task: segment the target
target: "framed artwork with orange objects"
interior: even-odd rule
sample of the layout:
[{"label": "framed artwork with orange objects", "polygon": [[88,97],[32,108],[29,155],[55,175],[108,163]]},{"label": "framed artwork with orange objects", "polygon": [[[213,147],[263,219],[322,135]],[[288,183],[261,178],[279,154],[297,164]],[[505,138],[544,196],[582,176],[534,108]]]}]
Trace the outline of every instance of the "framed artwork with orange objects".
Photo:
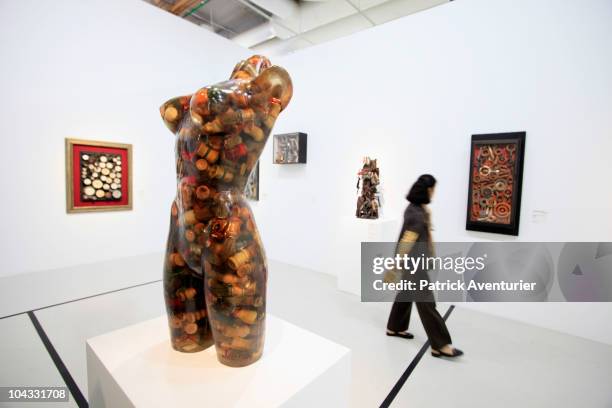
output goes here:
[{"label": "framed artwork with orange objects", "polygon": [[73,139],[65,139],[66,161],[66,200],[68,213],[103,211],[132,210],[132,145],[120,143]]},{"label": "framed artwork with orange objects", "polygon": [[466,229],[470,230],[518,236],[519,232],[523,169],[526,132],[513,132],[509,133],[483,134],[472,135],[471,146],[468,199]]}]

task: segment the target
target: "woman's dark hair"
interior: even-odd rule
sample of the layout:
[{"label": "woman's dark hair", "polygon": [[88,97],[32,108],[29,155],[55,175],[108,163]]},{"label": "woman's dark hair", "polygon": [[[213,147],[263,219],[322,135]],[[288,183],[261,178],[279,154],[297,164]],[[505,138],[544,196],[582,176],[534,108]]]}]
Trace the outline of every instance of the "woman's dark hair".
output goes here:
[{"label": "woman's dark hair", "polygon": [[436,183],[436,179],[431,175],[425,174],[420,176],[417,180],[412,186],[409,192],[406,197],[408,201],[416,205],[426,204],[430,203],[430,199],[428,191],[428,188],[434,187]]}]

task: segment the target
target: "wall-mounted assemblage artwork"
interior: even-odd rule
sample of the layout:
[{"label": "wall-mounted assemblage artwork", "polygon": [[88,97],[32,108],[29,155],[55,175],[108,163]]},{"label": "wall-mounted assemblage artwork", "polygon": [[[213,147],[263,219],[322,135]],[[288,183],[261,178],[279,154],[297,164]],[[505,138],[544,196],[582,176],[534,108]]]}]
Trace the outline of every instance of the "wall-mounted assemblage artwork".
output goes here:
[{"label": "wall-mounted assemblage artwork", "polygon": [[307,134],[299,132],[294,133],[274,135],[273,142],[273,164],[302,164],[306,163],[307,157]]},{"label": "wall-mounted assemblage artwork", "polygon": [[377,160],[366,157],[363,160],[362,168],[359,170],[358,175],[357,187],[358,195],[356,213],[356,217],[368,219],[376,219],[379,217],[380,205],[380,195],[378,189],[380,183],[379,174],[379,169],[377,165]]},{"label": "wall-mounted assemblage artwork", "polygon": [[290,76],[282,67],[272,66],[267,57],[253,56],[236,64],[228,80],[202,87],[193,94],[172,98],[161,106],[160,113],[166,125],[175,136],[176,144],[177,193],[171,207],[171,216],[164,268],[164,293],[172,348],[181,352],[197,352],[214,345],[218,360],[225,365],[239,367],[251,364],[261,358],[264,348],[266,310],[267,266],[265,252],[252,212],[244,194],[249,176],[256,165],[278,116],[289,104],[293,90]]},{"label": "wall-mounted assemblage artwork", "polygon": [[523,166],[526,132],[515,132],[513,133],[485,134],[472,136],[470,166],[468,200],[466,229],[471,230],[497,233],[511,235],[518,235],[519,229]]},{"label": "wall-mounted assemblage artwork", "polygon": [[247,199],[254,201],[259,201],[259,160],[255,167],[249,176],[245,188],[244,192]]},{"label": "wall-mounted assemblage artwork", "polygon": [[100,211],[127,210],[132,210],[132,173],[131,169],[132,153],[132,146],[128,144],[74,139],[65,139],[66,161],[66,200],[68,213]]}]

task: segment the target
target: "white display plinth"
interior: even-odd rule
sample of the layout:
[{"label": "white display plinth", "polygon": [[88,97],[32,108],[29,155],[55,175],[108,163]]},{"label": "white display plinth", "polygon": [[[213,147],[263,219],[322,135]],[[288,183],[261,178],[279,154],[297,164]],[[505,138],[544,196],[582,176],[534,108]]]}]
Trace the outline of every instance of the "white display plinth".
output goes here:
[{"label": "white display plinth", "polygon": [[282,407],[348,406],[348,390],[350,378],[350,349],[273,316],[267,315],[264,353],[260,360],[249,366],[240,368],[227,367],[218,362],[214,346],[197,353],[182,353],[171,349],[167,319],[163,316],[87,340],[87,359],[89,404],[92,408],[101,407],[216,407]]},{"label": "white display plinth", "polygon": [[361,296],[361,242],[395,242],[399,233],[400,221],[396,219],[388,219],[384,218],[376,219],[362,219],[355,217],[343,217],[342,222],[343,230],[338,242],[335,244],[339,247],[335,252],[333,267],[337,274],[337,285],[340,290]]}]

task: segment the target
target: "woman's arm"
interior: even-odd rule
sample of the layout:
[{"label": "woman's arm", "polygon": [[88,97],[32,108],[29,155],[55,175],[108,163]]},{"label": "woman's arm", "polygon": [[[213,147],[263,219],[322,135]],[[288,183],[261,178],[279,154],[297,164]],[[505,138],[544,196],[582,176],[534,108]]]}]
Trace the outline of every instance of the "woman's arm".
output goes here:
[{"label": "woman's arm", "polygon": [[410,253],[413,247],[419,236],[419,234],[414,231],[410,230],[405,230],[400,239],[397,248],[396,253],[401,256]]},{"label": "woman's arm", "polygon": [[[400,238],[396,247],[396,255],[402,256],[409,254],[419,237],[418,228],[418,220],[413,216],[408,216],[404,218],[404,223],[402,227],[402,235]],[[386,272],[383,278],[384,282],[390,283],[399,281],[401,277],[401,271],[393,269]]]}]

